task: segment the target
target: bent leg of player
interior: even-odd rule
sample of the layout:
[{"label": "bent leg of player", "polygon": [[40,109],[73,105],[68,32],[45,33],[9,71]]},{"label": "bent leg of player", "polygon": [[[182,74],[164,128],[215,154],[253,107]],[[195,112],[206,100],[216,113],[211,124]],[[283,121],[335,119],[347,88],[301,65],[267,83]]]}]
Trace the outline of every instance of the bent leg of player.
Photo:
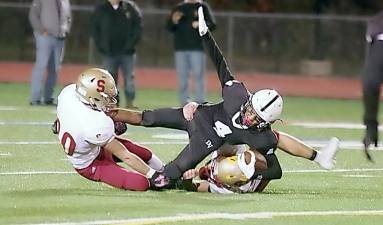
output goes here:
[{"label": "bent leg of player", "polygon": [[84,177],[90,180],[105,183],[117,188],[128,190],[137,191],[146,191],[149,187],[149,183],[148,179],[144,176],[136,172],[130,171],[124,168],[119,166],[114,162],[112,158],[112,154],[106,151],[101,150],[99,157],[95,160],[94,160],[92,164],[86,168],[82,169],[76,169],[77,172]]},{"label": "bent leg of player", "polygon": [[182,108],[161,108],[163,109],[147,110],[143,111],[142,116],[142,120],[141,125],[145,126],[146,127],[162,127],[182,130],[186,130],[187,128],[187,122],[184,117]]},{"label": "bent leg of player", "polygon": [[[144,146],[135,143],[129,140],[118,137],[116,139],[122,143],[126,148],[129,151],[133,153],[143,160],[146,163],[153,169],[157,171],[161,171],[164,169],[164,165],[160,159],[152,152],[147,148]],[[117,157],[113,157],[115,162]]]},{"label": "bent leg of player", "polygon": [[165,166],[164,175],[172,179],[177,179],[182,176],[183,173],[188,170],[194,168],[208,155],[213,151],[218,148],[223,144],[219,138],[213,136],[205,135],[201,132],[193,132],[190,138],[189,143],[173,161],[169,163]]}]

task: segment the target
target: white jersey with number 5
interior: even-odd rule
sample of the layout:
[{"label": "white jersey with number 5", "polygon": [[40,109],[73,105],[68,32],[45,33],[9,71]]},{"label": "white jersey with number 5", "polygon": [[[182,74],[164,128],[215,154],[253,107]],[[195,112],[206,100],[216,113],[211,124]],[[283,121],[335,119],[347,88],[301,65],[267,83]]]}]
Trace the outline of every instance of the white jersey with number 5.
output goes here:
[{"label": "white jersey with number 5", "polygon": [[63,89],[58,97],[57,113],[57,117],[59,121],[58,127],[59,131],[59,137],[60,141],[63,146],[66,153],[74,168],[81,169],[88,167],[97,157],[100,151],[100,147],[110,142],[114,137],[114,124],[111,118],[107,116],[104,112],[93,110],[80,101],[76,95],[75,88],[75,83],[67,86]]}]

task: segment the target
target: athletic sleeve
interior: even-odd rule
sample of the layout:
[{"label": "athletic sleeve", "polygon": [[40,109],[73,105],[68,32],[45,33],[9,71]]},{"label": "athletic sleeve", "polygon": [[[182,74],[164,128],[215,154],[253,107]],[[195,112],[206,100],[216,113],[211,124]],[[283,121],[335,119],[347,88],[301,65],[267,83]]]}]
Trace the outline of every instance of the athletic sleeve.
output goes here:
[{"label": "athletic sleeve", "polygon": [[234,193],[234,192],[223,187],[220,187],[213,183],[210,183],[209,181],[209,192],[213,193],[226,194],[230,194]]},{"label": "athletic sleeve", "polygon": [[202,38],[204,46],[212,61],[216,68],[221,85],[222,89],[225,85],[227,81],[234,80],[234,78],[231,72],[228,67],[226,60],[222,54],[222,53],[212,35],[209,30]]},{"label": "athletic sleeve", "polygon": [[113,140],[115,136],[114,129],[114,125],[111,119],[110,122],[93,125],[94,126],[91,125],[85,129],[85,140],[90,143],[93,144],[100,146],[103,146],[107,144]]},{"label": "athletic sleeve", "polygon": [[258,172],[256,171],[251,179],[257,179],[267,180],[280,179],[282,176],[282,170],[278,159],[275,154],[271,154],[267,155],[264,155],[266,159],[268,167],[267,169],[261,172]]}]

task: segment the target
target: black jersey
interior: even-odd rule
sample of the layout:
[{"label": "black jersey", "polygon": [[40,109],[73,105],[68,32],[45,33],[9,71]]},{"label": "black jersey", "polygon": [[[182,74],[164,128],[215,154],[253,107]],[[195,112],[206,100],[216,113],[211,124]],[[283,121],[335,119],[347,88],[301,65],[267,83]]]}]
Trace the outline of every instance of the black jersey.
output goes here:
[{"label": "black jersey", "polygon": [[[211,113],[213,115],[205,115],[205,117],[211,118],[210,123],[216,134],[225,142],[231,144],[247,144],[251,149],[255,149],[263,154],[271,154],[277,146],[277,137],[271,129],[270,127],[260,130],[254,127],[247,127],[241,124],[240,118],[241,106],[245,104],[248,99],[250,94],[244,85],[244,84],[234,79],[220,50],[209,32],[203,38],[203,42],[217,70],[218,75],[222,88],[222,95],[223,101],[220,103],[212,105],[203,105],[199,107],[197,111],[206,111],[207,114]],[[214,110],[204,108],[214,107]]]},{"label": "black jersey", "polygon": [[[210,134],[210,139],[217,138],[221,140],[214,143],[227,143],[235,145],[238,144],[247,144],[251,149],[255,149],[262,154],[272,154],[277,145],[277,138],[273,131],[269,128],[266,128],[262,130],[255,128],[249,128],[240,124],[240,113],[241,105],[246,102],[247,98],[242,101],[239,100],[232,102],[223,101],[217,104],[211,105],[203,105],[199,107],[195,114],[194,122],[199,129],[196,129],[196,132],[203,132],[206,136]],[[244,88],[243,84],[239,83],[234,85],[239,89]],[[221,146],[214,146],[215,149]],[[192,129],[191,132],[195,132]]]},{"label": "black jersey", "polygon": [[[218,76],[222,87],[222,95],[223,101],[216,104],[210,104],[200,105],[194,114],[194,118],[190,121],[186,121],[184,117],[182,108],[168,108],[144,111],[142,125],[149,127],[165,127],[183,130],[187,131],[189,136],[189,143],[174,160],[166,165],[164,170],[164,174],[171,179],[177,179],[187,170],[196,167],[205,157],[225,143],[234,144],[247,144],[250,148],[259,151],[262,155],[275,156],[273,151],[277,148],[278,138],[269,126],[261,130],[254,127],[247,127],[241,124],[241,106],[246,103],[250,94],[243,83],[236,81],[233,77],[227,66],[226,62],[209,31],[203,38],[203,42],[213,62],[217,69]],[[271,172],[271,175],[263,174],[261,175],[268,179],[276,179],[280,178],[280,173]],[[278,161],[276,159],[276,172],[281,171]]]}]

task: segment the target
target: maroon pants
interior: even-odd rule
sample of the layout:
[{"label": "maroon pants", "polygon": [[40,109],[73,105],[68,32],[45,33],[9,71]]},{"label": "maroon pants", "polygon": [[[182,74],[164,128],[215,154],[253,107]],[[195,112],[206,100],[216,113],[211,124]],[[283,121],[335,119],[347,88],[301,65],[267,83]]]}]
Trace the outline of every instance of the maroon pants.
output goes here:
[{"label": "maroon pants", "polygon": [[[113,160],[113,155],[109,152],[101,148],[100,154],[87,168],[81,169],[76,169],[77,172],[84,177],[93,181],[102,182],[110,185],[114,187],[123,189],[127,190],[138,191],[146,191],[149,187],[149,183],[146,177],[142,175],[137,172],[127,170],[127,169],[120,166]],[[141,158],[145,162],[151,159],[152,155],[150,150],[142,146],[136,144],[130,141],[125,139],[117,138],[127,149],[127,150]]]}]

